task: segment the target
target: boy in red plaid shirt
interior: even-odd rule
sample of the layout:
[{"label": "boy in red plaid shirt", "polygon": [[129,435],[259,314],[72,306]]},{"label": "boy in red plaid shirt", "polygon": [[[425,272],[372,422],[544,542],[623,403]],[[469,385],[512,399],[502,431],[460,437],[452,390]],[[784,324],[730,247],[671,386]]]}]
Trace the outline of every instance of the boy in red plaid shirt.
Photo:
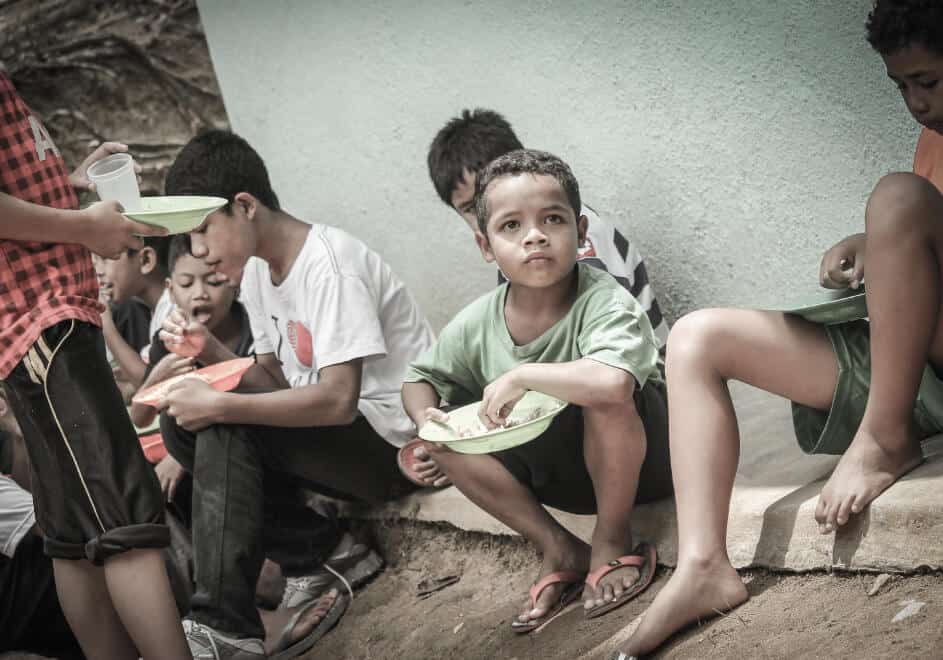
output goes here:
[{"label": "boy in red plaid shirt", "polygon": [[99,202],[80,212],[75,188],[89,188],[86,171],[91,163],[126,146],[115,143],[102,144],[70,177],[49,134],[16,92],[6,72],[0,67],[0,302],[0,377],[24,436],[30,459],[37,521],[44,534],[46,553],[52,557],[61,606],[87,657],[107,659],[190,658],[160,552],[169,543],[158,482],[144,458],[104,354],[97,281],[89,252],[109,257],[143,246],[138,236],[164,232],[125,218],[116,202]]}]

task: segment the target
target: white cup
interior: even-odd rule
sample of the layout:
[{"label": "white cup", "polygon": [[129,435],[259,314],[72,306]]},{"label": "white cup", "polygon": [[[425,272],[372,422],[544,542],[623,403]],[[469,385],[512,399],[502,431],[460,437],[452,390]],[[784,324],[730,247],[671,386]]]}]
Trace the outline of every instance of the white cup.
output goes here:
[{"label": "white cup", "polygon": [[101,200],[117,200],[126,211],[140,210],[141,200],[133,159],[128,153],[116,153],[95,162],[88,168],[87,175],[90,181],[95,184],[97,194]]}]

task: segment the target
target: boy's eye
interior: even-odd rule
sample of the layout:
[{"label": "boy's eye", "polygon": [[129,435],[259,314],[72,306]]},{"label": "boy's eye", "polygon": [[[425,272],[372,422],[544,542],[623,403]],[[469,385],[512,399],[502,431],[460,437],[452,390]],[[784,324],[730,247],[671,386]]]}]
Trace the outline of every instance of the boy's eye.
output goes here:
[{"label": "boy's eye", "polygon": [[501,231],[513,231],[519,228],[520,224],[517,220],[512,220],[505,223],[501,226]]},{"label": "boy's eye", "polygon": [[562,216],[554,214],[546,216],[545,221],[549,224],[560,224],[564,222]]},{"label": "boy's eye", "polygon": [[934,80],[930,81],[919,82],[919,86],[924,89],[929,90],[933,89],[937,84],[938,80]]}]

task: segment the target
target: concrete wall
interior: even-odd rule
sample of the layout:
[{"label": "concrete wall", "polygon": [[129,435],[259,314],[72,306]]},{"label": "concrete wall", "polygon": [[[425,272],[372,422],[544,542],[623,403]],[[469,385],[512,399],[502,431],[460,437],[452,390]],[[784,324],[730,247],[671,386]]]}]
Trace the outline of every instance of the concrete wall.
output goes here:
[{"label": "concrete wall", "polygon": [[436,130],[465,106],[496,108],[509,118],[525,145],[553,151],[568,161],[579,178],[585,199],[639,244],[669,319],[703,305],[756,303],[788,291],[814,289],[820,253],[843,235],[861,230],[866,196],[882,173],[910,167],[917,129],[862,33],[871,0],[660,0],[538,1],[376,0],[268,1],[200,0],[199,6],[232,126],[263,154],[285,208],[304,219],[342,226],[378,249],[413,290],[436,328],[494,282],[494,269],[481,261],[466,226],[436,198],[425,168],[426,149]]}]

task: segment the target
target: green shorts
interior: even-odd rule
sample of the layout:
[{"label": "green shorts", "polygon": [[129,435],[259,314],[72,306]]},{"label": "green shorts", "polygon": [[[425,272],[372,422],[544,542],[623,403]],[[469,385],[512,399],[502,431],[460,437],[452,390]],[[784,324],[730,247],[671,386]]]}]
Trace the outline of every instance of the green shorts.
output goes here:
[{"label": "green shorts", "polygon": [[[796,403],[792,404],[794,428],[800,448],[806,453],[841,454],[849,447],[859,427],[868,398],[871,376],[869,323],[863,319],[841,324],[825,326],[838,360],[839,374],[830,410],[822,411]],[[921,439],[943,432],[943,383],[929,363],[924,369],[914,409],[914,424]]]}]

